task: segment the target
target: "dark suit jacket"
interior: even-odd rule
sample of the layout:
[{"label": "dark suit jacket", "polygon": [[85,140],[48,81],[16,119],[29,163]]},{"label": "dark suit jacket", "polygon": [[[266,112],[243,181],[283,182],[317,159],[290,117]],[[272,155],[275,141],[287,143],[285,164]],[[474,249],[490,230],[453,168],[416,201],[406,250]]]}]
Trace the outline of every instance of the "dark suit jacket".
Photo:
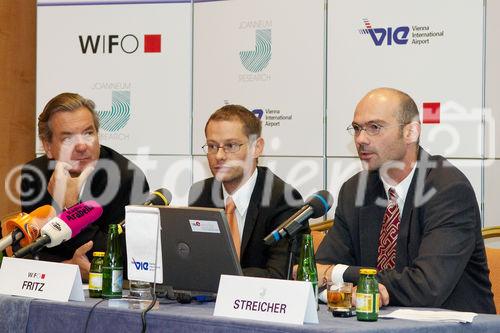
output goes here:
[{"label": "dark suit jacket", "polygon": [[[298,191],[275,175],[265,167],[258,167],[258,173],[256,183],[252,194],[247,212],[241,243],[240,262],[244,275],[261,277],[286,278],[288,263],[288,243],[285,239],[280,241],[275,245],[270,247],[265,244],[263,239],[298,209],[303,203],[302,198]],[[194,184],[190,189],[189,198],[189,206],[224,208],[222,185],[212,177]]]},{"label": "dark suit jacket", "polygon": [[[77,248],[90,240],[94,242],[93,250],[86,254],[91,258],[92,251],[105,251],[108,225],[118,223],[124,219],[126,205],[134,203],[142,203],[148,194],[149,186],[143,172],[133,163],[112,149],[101,145],[99,160],[93,173],[89,176],[82,193],[81,201],[95,200],[103,206],[103,213],[98,220],[82,230],[80,234],[56,247],[44,249],[40,254],[40,259],[52,261],[63,261],[71,258]],[[47,184],[53,172],[55,164],[55,160],[50,160],[44,155],[29,162],[22,168],[21,197],[22,211],[29,212],[43,205],[53,205],[59,213],[61,210],[47,191]]]},{"label": "dark suit jacket", "polygon": [[[397,243],[396,265],[395,269],[378,272],[378,280],[386,286],[390,296],[390,304],[404,306],[438,307],[456,310],[486,313],[495,313],[483,240],[481,234],[481,222],[479,209],[473,189],[465,175],[441,156],[431,156],[420,148],[419,161],[406,198],[401,220]],[[359,173],[343,184],[339,194],[339,200],[335,215],[335,223],[318,250],[316,259],[320,263],[338,263],[350,265],[343,275],[345,281],[357,282],[360,266],[376,267],[378,240],[385,210],[385,204],[377,204],[377,200],[387,200],[384,188],[377,171]],[[366,192],[362,189],[366,180]],[[356,205],[357,198],[360,204]]]}]

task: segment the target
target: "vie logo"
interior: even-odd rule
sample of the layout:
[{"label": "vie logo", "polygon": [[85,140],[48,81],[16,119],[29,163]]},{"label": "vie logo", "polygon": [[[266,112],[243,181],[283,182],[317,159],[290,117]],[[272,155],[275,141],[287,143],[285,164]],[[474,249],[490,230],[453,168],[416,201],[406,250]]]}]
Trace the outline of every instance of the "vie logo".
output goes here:
[{"label": "vie logo", "polygon": [[262,109],[255,109],[251,111],[255,114],[254,115],[259,119],[262,119],[264,112]]},{"label": "vie logo", "polygon": [[135,269],[140,271],[141,270],[148,271],[149,267],[149,263],[147,262],[134,261],[136,260],[134,259],[132,259],[132,263],[134,264]]},{"label": "vie logo", "polygon": [[130,54],[134,53],[138,50],[142,42],[144,53],[161,53],[161,34],[148,34],[138,37],[132,34],[127,34],[123,36],[119,35],[79,35],[78,38],[82,54],[111,54],[119,52]]},{"label": "vie logo", "polygon": [[360,29],[359,32],[361,34],[369,34],[373,41],[376,46],[380,46],[384,44],[389,45],[395,44],[400,45],[404,45],[408,43],[408,37],[410,29],[408,26],[393,27],[381,28],[373,28],[369,20],[365,18],[363,21],[366,29]]}]

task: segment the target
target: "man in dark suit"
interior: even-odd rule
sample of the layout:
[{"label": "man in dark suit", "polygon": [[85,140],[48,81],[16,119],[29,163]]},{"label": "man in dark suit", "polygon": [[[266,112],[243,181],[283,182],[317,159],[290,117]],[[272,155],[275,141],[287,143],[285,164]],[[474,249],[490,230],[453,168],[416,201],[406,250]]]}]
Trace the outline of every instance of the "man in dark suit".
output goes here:
[{"label": "man in dark suit", "polygon": [[29,212],[43,205],[52,205],[58,212],[79,202],[95,200],[103,206],[103,213],[101,217],[82,231],[79,235],[58,246],[43,250],[40,254],[40,259],[78,264],[84,277],[90,268],[91,248],[95,251],[105,251],[108,225],[123,220],[125,213],[124,206],[133,203],[141,203],[148,194],[149,187],[143,172],[129,160],[110,148],[100,145],[98,136],[99,122],[92,101],[72,93],[63,93],[50,100],[39,117],[38,130],[46,155],[36,158],[22,167],[21,204],[24,212]]},{"label": "man in dark suit", "polygon": [[261,122],[254,114],[242,106],[234,105],[226,105],[212,114],[205,127],[206,143],[203,147],[206,153],[210,169],[214,177],[196,183],[191,187],[189,195],[189,205],[193,206],[225,208],[233,240],[244,274],[248,276],[286,278],[288,263],[288,241],[282,240],[272,247],[265,245],[263,238],[294,213],[303,202],[299,192],[264,167],[257,167],[258,157],[263,153],[264,141],[261,135]]},{"label": "man in dark suit", "polygon": [[431,156],[419,146],[420,124],[417,107],[411,97],[400,91],[388,88],[379,88],[368,93],[357,105],[352,123],[348,130],[353,134],[359,157],[365,169],[344,183],[340,191],[335,216],[335,223],[318,250],[317,257],[319,276],[326,280],[357,282],[360,267],[377,267],[382,305],[438,307],[456,310],[486,313],[495,313],[483,240],[481,234],[480,214],[473,188],[464,174],[441,156]]}]

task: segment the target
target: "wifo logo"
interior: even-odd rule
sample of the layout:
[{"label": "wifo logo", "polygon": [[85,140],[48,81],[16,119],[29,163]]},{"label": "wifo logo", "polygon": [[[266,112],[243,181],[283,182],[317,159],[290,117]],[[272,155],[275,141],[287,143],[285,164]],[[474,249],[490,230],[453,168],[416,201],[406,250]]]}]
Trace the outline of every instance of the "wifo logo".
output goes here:
[{"label": "wifo logo", "polygon": [[255,50],[249,51],[240,51],[240,58],[241,62],[245,68],[249,71],[254,73],[259,72],[266,68],[271,58],[272,52],[271,33],[271,29],[256,29],[256,41]]},{"label": "wifo logo", "polygon": [[32,272],[28,272],[27,275],[28,278],[33,279],[37,279],[41,280],[45,279],[46,274],[44,273]]},{"label": "wifo logo", "polygon": [[441,103],[439,102],[423,102],[422,108],[423,110],[423,123],[426,124],[439,124],[441,120],[440,121],[441,107]]},{"label": "wifo logo", "polygon": [[100,128],[111,132],[115,132],[121,129],[126,125],[130,118],[130,91],[112,91],[112,103],[111,110],[97,111],[100,123]]},{"label": "wifo logo", "polygon": [[112,54],[118,52],[122,52],[128,54],[132,54],[139,50],[142,41],[144,53],[160,53],[162,48],[161,43],[161,34],[148,34],[138,37],[132,34],[127,34],[123,36],[117,35],[79,35],[78,38],[82,54]]},{"label": "wifo logo", "polygon": [[389,45],[395,44],[400,45],[404,45],[408,43],[408,37],[410,29],[408,26],[391,27],[383,28],[373,28],[371,23],[368,19],[364,18],[363,20],[365,28],[358,30],[360,34],[364,35],[369,34],[376,46],[380,46],[384,44]]}]

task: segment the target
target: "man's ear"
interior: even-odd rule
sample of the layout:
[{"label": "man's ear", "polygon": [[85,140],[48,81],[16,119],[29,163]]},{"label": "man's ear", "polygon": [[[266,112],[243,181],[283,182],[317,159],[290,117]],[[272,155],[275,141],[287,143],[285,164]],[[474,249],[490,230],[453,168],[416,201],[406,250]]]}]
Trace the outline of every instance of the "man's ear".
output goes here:
[{"label": "man's ear", "polygon": [[45,139],[42,139],[42,143],[46,154],[49,159],[54,159],[53,154],[51,150],[51,145],[49,141]]},{"label": "man's ear", "polygon": [[421,130],[421,126],[419,122],[412,122],[408,124],[407,124],[404,129],[404,138],[407,144],[415,143],[418,142],[420,136]]},{"label": "man's ear", "polygon": [[257,138],[253,145],[254,147],[253,151],[252,152],[252,156],[253,158],[257,158],[261,156],[263,152],[264,146],[264,140],[262,137],[258,137],[260,138]]}]

